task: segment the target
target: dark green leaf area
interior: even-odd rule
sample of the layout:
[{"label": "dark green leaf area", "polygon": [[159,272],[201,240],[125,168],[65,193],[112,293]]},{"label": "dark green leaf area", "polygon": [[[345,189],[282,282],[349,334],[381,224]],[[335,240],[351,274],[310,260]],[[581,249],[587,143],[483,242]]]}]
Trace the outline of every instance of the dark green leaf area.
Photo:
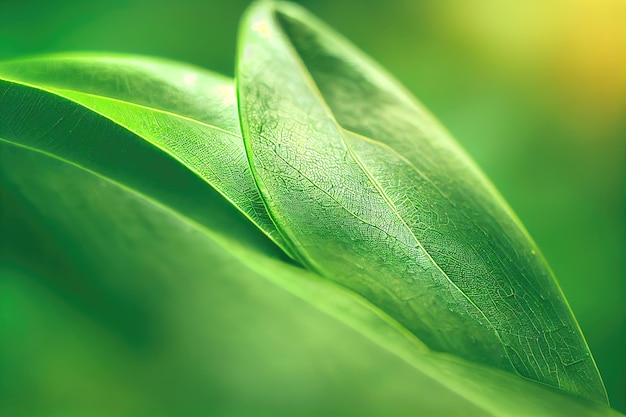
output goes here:
[{"label": "dark green leaf area", "polygon": [[386,73],[324,25],[293,5],[263,5],[254,9],[243,24],[238,71],[238,83],[243,134],[254,171],[270,215],[295,252],[299,252],[311,268],[361,294],[405,326],[431,348],[522,375],[527,378],[597,401],[607,401],[603,385],[581,332],[544,258],[517,218],[481,172],[424,108]]},{"label": "dark green leaf area", "polygon": [[487,412],[433,381],[348,326],[311,304],[337,304],[354,316],[363,316],[363,305],[306,270],[285,263],[252,240],[225,237],[210,228],[198,224],[156,200],[115,181],[53,156],[0,139],[0,196],[3,202],[3,237],[17,253],[3,252],[0,267],[1,332],[3,341],[1,350],[0,409],[3,415],[87,415],[91,416],[184,415],[235,415],[239,416],[280,415],[413,415],[416,408],[427,414],[453,415],[458,409],[480,417]]},{"label": "dark green leaf area", "polygon": [[[112,122],[126,129],[174,158],[205,181],[228,200],[277,244],[285,247],[268,216],[251,174],[246,158],[238,121],[235,90],[232,80],[205,70],[187,65],[149,57],[117,55],[65,54],[19,60],[0,64],[0,79],[41,89],[40,94],[53,93],[90,109]],[[18,119],[14,123],[23,123],[25,119]]]},{"label": "dark green leaf area", "polygon": [[[413,337],[368,303],[306,270],[287,264],[250,241],[229,238],[189,219],[149,196],[55,156],[0,140],[0,194],[3,204],[3,256],[0,263],[1,330],[3,338],[0,359],[0,410],[7,415],[67,415],[67,398],[72,396],[71,411],[81,415],[273,415],[416,415],[511,416],[618,416],[612,409],[510,374],[425,350]],[[453,390],[445,389],[425,375],[429,375]]]},{"label": "dark green leaf area", "polygon": [[234,233],[245,241],[252,242],[272,253],[281,253],[274,245],[228,201],[200,178],[173,158],[135,134],[97,113],[74,102],[45,91],[15,83],[0,80],[0,136],[5,141],[30,149],[51,155],[151,196],[200,223],[224,234]]}]

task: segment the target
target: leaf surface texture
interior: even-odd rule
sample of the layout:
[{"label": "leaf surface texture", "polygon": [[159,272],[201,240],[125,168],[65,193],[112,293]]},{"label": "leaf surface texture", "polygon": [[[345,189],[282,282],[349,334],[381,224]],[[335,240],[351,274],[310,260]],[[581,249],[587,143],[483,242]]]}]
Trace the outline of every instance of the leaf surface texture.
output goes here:
[{"label": "leaf surface texture", "polygon": [[358,293],[389,314],[432,349],[523,376],[589,399],[606,402],[604,387],[583,336],[545,260],[521,224],[490,183],[440,125],[398,83],[339,36],[298,7],[282,3],[264,3],[253,9],[242,24],[237,79],[242,129],[251,164],[268,211],[293,252],[298,253],[310,268]]}]

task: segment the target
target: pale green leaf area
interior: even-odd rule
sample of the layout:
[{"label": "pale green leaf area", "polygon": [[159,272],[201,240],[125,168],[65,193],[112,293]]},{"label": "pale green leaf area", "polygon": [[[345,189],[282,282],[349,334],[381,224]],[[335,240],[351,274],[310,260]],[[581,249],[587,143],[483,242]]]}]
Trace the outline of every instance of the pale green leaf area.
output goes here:
[{"label": "pale green leaf area", "polygon": [[[1,410],[11,415],[192,415],[209,412],[213,415],[429,415],[616,415],[609,408],[551,390],[529,381],[443,355],[434,354],[382,312],[355,295],[303,269],[288,264],[275,254],[268,254],[262,241],[227,238],[132,188],[62,158],[1,139],[1,190],[3,204],[2,229],[17,254],[7,250],[0,271],[2,290],[2,344]],[[191,172],[164,187],[174,192],[198,180]],[[424,373],[444,380],[457,394],[429,379]],[[240,217],[224,218],[223,222],[236,223]]]},{"label": "pale green leaf area", "polygon": [[485,412],[419,373],[403,361],[288,290],[294,286],[303,298],[350,311],[357,317],[364,306],[304,270],[285,263],[239,241],[223,238],[142,194],[105,177],[48,154],[2,142],[2,199],[10,203],[2,218],[10,238],[28,241],[29,256],[38,259],[37,264],[18,267],[5,261],[1,270],[2,302],[1,408],[3,415],[108,415],[245,415],[413,415],[413,409],[435,415],[449,415],[460,408],[478,416]]},{"label": "pale green leaf area", "polygon": [[280,246],[284,246],[264,208],[250,172],[245,155],[237,116],[235,91],[231,79],[194,67],[153,58],[126,56],[92,56],[88,53],[19,60],[0,65],[0,78],[43,88],[81,104],[112,120],[177,159],[214,187],[257,225]]},{"label": "pale green leaf area", "polygon": [[[258,230],[240,214],[240,221],[228,222],[228,218],[237,217],[234,207],[221,197],[198,176],[192,176],[192,180],[182,181],[178,179],[189,177],[189,171],[177,161],[136,135],[96,113],[78,104],[48,92],[11,82],[0,81],[0,137],[7,141],[59,156],[79,166],[98,172],[119,182],[137,189],[160,200],[166,201],[168,205],[185,212],[195,220],[228,234],[234,234],[245,240],[265,242]],[[265,244],[268,251],[278,252],[268,240]],[[173,190],[170,184],[180,184],[180,188]]]},{"label": "pale green leaf area", "polygon": [[2,63],[0,70],[4,77],[58,90],[71,90],[115,99],[164,111],[212,125],[236,134],[241,134],[235,111],[236,105],[231,79],[198,67],[164,59],[120,54],[107,54],[71,53],[19,59]]},{"label": "pale green leaf area", "polygon": [[400,85],[343,39],[302,10],[288,4],[263,3],[252,9],[242,23],[237,77],[240,115],[248,156],[270,215],[294,253],[299,253],[309,267],[359,293],[400,322],[430,348],[508,371],[595,401],[607,402],[604,386],[582,334],[545,260],[516,217],[482,174],[443,129]]},{"label": "pale green leaf area", "polygon": [[383,70],[311,16],[291,5],[266,2],[254,6],[242,23],[236,96],[232,80],[186,64],[137,56],[75,54],[26,59],[0,64],[0,348],[0,414],[14,416],[276,416],[280,415],[395,416],[621,416],[607,406],[603,385],[577,324],[544,259],[515,216],[486,179],[435,120]]}]

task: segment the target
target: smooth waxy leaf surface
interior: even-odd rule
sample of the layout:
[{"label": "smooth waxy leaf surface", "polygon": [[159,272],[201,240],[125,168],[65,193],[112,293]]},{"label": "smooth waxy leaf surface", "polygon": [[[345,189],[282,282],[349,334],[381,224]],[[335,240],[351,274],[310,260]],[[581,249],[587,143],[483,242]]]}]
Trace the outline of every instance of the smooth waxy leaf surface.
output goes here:
[{"label": "smooth waxy leaf surface", "polygon": [[[484,411],[427,378],[395,356],[313,305],[317,303],[327,311],[345,310],[384,331],[385,322],[348,294],[343,294],[313,274],[286,263],[265,251],[263,240],[228,239],[133,189],[55,156],[0,141],[0,193],[3,203],[3,242],[13,246],[0,263],[0,298],[2,302],[0,365],[0,409],[3,415],[140,415],[307,415],[334,414],[413,415],[413,410],[450,415],[458,409],[469,410],[470,415],[482,416]],[[191,172],[165,187],[171,192],[191,187],[184,182],[196,183]],[[231,221],[241,220],[234,209]],[[416,389],[429,395],[415,395]]]},{"label": "smooth waxy leaf surface", "polygon": [[[65,98],[36,88],[7,82],[0,108],[11,117],[2,119],[0,142],[0,194],[3,203],[1,276],[3,316],[0,391],[3,414],[67,414],[67,398],[72,398],[72,413],[109,415],[225,413],[240,415],[280,414],[461,415],[616,415],[608,408],[569,396],[528,381],[431,351],[386,314],[356,295],[320,277],[286,262],[274,245],[220,195],[194,173],[140,137],[99,114]],[[417,369],[451,385],[461,396],[435,384]]]},{"label": "smooth waxy leaf surface", "polygon": [[300,9],[286,4],[263,3],[254,7],[242,24],[237,78],[240,118],[252,169],[270,215],[289,246],[309,267],[362,295],[399,322],[432,349],[513,373],[594,401],[607,402],[600,376],[579,328],[551,272],[533,241],[497,192],[439,124],[394,80],[340,37]]},{"label": "smooth waxy leaf surface", "polygon": [[[67,396],[73,397],[72,412],[89,415],[101,413],[121,415],[225,412],[240,415],[352,412],[385,414],[391,405],[397,413],[410,415],[417,407],[433,413],[451,413],[457,408],[466,408],[481,416],[482,411],[444,388],[434,388],[443,396],[451,396],[449,404],[414,396],[414,387],[433,385],[429,379],[320,309],[350,311],[352,319],[382,330],[390,326],[360,300],[330,285],[314,274],[285,262],[281,252],[227,201],[198,176],[142,138],[97,113],[54,93],[13,83],[5,83],[0,106],[2,117],[0,144],[0,194],[2,202],[2,261],[0,271],[4,307],[17,314],[3,314],[1,401],[3,414],[67,414]],[[74,357],[63,361],[67,351]],[[361,398],[370,389],[369,400]]]},{"label": "smooth waxy leaf surface", "polygon": [[[35,85],[72,100],[106,117],[172,156],[207,182],[234,204],[239,210],[280,246],[284,246],[264,208],[250,172],[245,155],[237,117],[235,92],[231,79],[194,67],[158,59],[127,56],[94,56],[81,54],[55,56],[21,60],[0,65],[0,79],[19,84]],[[13,109],[7,103],[2,115],[7,127],[21,122],[12,120],[20,106]],[[3,88],[8,91],[9,97],[5,97],[5,102],[15,100],[23,89],[6,83]],[[33,97],[27,96],[21,102],[29,103]],[[67,145],[75,152],[84,152],[71,145]],[[46,150],[43,140],[36,144]],[[41,139],[27,135],[29,141]],[[33,114],[28,117],[40,117]]]}]

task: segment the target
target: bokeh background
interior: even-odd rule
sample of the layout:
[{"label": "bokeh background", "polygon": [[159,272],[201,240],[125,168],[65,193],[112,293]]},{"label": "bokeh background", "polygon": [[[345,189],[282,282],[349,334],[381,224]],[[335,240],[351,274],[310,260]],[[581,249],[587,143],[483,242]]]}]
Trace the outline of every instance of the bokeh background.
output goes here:
[{"label": "bokeh background", "polygon": [[[378,0],[320,0],[300,2],[342,33],[394,74],[438,117],[481,166],[515,210],[548,259],[578,319],[603,376],[613,407],[626,412],[626,283],[625,240],[626,116],[626,0],[527,0],[523,2],[504,2],[497,0]],[[60,0],[0,0],[0,60],[42,53],[82,50],[137,53],[160,56],[191,63],[233,76],[237,23],[249,0],[126,0],[92,1]]]}]

